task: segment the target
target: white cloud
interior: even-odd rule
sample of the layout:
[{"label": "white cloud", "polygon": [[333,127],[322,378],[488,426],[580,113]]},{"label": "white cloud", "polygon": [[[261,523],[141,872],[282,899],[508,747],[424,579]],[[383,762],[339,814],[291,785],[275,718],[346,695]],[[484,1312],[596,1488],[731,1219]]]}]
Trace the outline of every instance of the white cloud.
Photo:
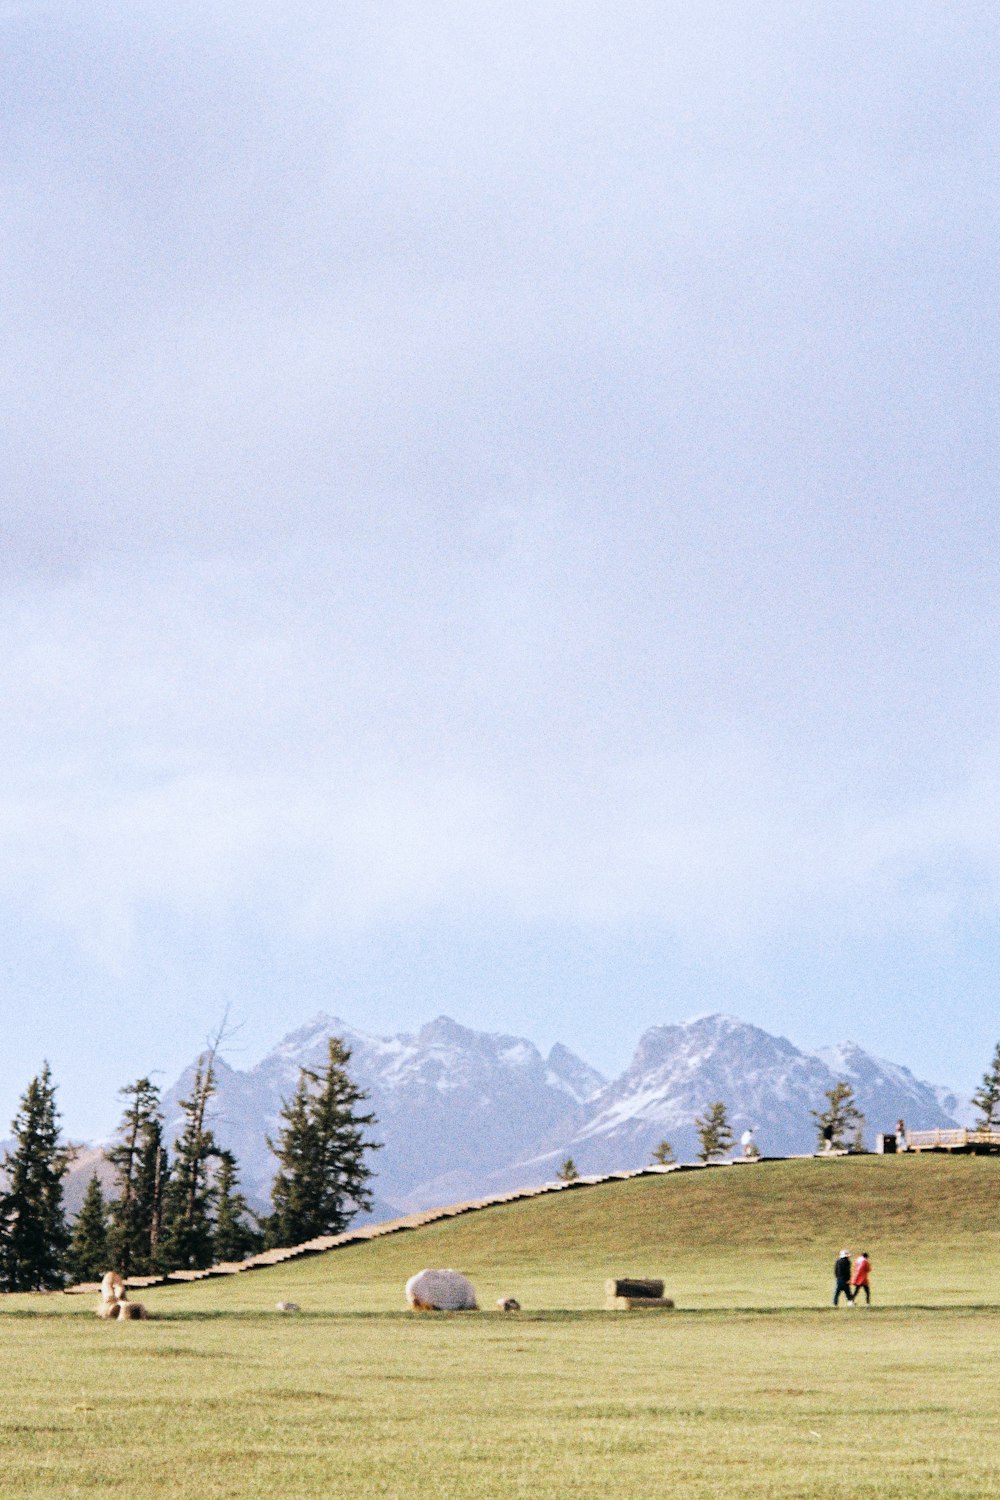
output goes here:
[{"label": "white cloud", "polygon": [[[640,637],[599,654],[589,633],[608,601],[554,586],[526,610],[519,591],[549,575],[552,510],[544,506],[538,535],[514,529],[507,552],[475,567],[430,569],[395,549],[311,566],[285,558],[258,569],[199,565],[126,578],[104,572],[40,592],[25,590],[7,611],[0,731],[7,771],[0,808],[0,887],[9,901],[26,901],[120,969],[143,913],[161,908],[195,924],[246,910],[288,942],[419,915],[562,921],[609,928],[652,919],[696,948],[776,933],[949,923],[971,899],[994,910],[1000,881],[997,785],[986,752],[969,743],[961,770],[929,798],[914,775],[888,800],[879,778],[832,780],[850,764],[850,723],[819,753],[814,731],[777,711],[742,733],[703,703],[696,685],[664,715],[643,681],[622,682],[653,650],[666,674],[672,643]],[[299,581],[297,597],[283,595],[289,577]]]}]

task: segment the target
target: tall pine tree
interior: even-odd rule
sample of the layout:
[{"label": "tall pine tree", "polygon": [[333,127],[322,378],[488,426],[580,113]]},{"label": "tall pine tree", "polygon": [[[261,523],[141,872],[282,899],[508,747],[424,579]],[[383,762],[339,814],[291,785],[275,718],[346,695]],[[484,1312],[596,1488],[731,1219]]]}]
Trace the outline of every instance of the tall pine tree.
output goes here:
[{"label": "tall pine tree", "polygon": [[26,1089],[12,1125],[15,1144],[2,1161],[9,1187],[0,1200],[0,1290],[13,1292],[56,1289],[64,1282],[64,1258],[70,1240],[63,1205],[63,1179],[68,1169],[71,1153],[59,1143],[59,1121],[48,1063]]},{"label": "tall pine tree", "polygon": [[174,1142],[174,1154],[163,1202],[163,1222],[158,1254],[160,1264],[169,1269],[197,1269],[211,1265],[213,1246],[213,1209],[218,1192],[212,1178],[211,1163],[219,1154],[213,1133],[206,1123],[207,1107],[215,1090],[214,1051],[199,1058],[189,1098],[179,1102],[185,1120],[182,1135]]},{"label": "tall pine tree", "polygon": [[120,1090],[120,1096],[126,1100],[126,1107],[119,1127],[117,1143],[105,1154],[114,1167],[116,1193],[110,1207],[109,1253],[115,1270],[124,1276],[147,1273],[157,1268],[157,1252],[166,1164],[166,1153],[162,1144],[162,1131],[158,1090],[147,1076]]},{"label": "tall pine tree", "polygon": [[375,1115],[357,1110],[368,1096],[351,1081],[347,1068],[352,1052],[340,1038],[329,1037],[326,1067],[321,1072],[302,1068],[294,1096],[281,1108],[283,1127],[277,1143],[268,1141],[280,1164],[272,1190],[273,1213],[268,1222],[267,1237],[269,1245],[291,1245],[319,1235],[341,1233],[358,1211],[370,1208],[372,1199],[368,1184],[372,1174],[364,1155],[380,1146],[365,1138],[365,1129],[375,1123]]},{"label": "tall pine tree", "polygon": [[263,1243],[263,1235],[257,1225],[250,1222],[251,1212],[245,1198],[239,1191],[239,1174],[235,1156],[230,1151],[220,1150],[218,1154],[218,1170],[215,1184],[216,1198],[213,1232],[213,1259],[217,1262],[231,1262],[240,1261],[260,1250]]},{"label": "tall pine tree", "polygon": [[157,1112],[146,1121],[142,1132],[134,1187],[136,1223],[141,1227],[141,1255],[146,1272],[153,1272],[163,1269],[160,1247],[164,1201],[169,1181],[168,1153],[163,1141],[162,1120]]},{"label": "tall pine tree", "polygon": [[91,1178],[79,1213],[75,1221],[66,1261],[68,1273],[74,1282],[84,1282],[100,1279],[110,1267],[108,1244],[108,1213],[100,1181],[96,1173]]}]

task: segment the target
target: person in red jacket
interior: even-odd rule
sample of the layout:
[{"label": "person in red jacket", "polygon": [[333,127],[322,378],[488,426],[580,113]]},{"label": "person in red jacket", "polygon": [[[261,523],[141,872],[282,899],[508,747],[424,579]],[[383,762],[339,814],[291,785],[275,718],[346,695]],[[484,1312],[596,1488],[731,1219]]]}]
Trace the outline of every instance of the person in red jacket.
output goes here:
[{"label": "person in red jacket", "polygon": [[864,1291],[867,1306],[871,1300],[869,1279],[871,1268],[871,1264],[866,1252],[862,1251],[855,1261],[851,1278],[852,1300],[856,1302],[861,1291]]}]

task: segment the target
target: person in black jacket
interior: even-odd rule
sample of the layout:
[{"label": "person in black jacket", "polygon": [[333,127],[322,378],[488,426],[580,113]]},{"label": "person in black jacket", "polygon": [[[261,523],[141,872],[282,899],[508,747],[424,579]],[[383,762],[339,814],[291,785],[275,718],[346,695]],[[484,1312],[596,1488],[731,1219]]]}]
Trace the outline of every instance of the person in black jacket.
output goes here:
[{"label": "person in black jacket", "polygon": [[835,1262],[835,1289],[833,1299],[833,1305],[838,1306],[840,1297],[843,1292],[849,1304],[853,1302],[853,1295],[851,1286],[852,1266],[850,1251],[844,1248]]}]

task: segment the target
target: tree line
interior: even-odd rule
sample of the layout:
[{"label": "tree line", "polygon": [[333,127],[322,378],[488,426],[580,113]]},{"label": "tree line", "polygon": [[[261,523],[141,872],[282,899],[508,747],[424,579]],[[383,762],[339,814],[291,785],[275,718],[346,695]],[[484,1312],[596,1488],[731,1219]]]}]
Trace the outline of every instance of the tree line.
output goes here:
[{"label": "tree line", "polygon": [[367,1095],[352,1082],[348,1069],[351,1052],[341,1039],[331,1036],[323,1068],[301,1068],[297,1088],[281,1108],[278,1138],[267,1140],[277,1162],[269,1215],[255,1214],[240,1190],[239,1162],[217,1140],[210,1124],[210,1103],[216,1091],[215,1046],[199,1058],[187,1098],[180,1101],[182,1127],[171,1148],[167,1146],[158,1088],[144,1076],[119,1091],[125,1107],[113,1143],[104,1153],[113,1170],[113,1188],[107,1198],[96,1171],[90,1178],[80,1211],[70,1226],[63,1201],[63,1184],[75,1152],[61,1140],[55,1087],[47,1062],[25,1091],[12,1125],[13,1143],[2,1162],[7,1187],[0,1194],[0,1291],[40,1291],[96,1278],[112,1267],[124,1276],[203,1268],[215,1263],[241,1260],[261,1249],[294,1244],[319,1235],[340,1233],[358,1212],[371,1208],[369,1153],[380,1148],[367,1134],[376,1117],[361,1108]]}]

